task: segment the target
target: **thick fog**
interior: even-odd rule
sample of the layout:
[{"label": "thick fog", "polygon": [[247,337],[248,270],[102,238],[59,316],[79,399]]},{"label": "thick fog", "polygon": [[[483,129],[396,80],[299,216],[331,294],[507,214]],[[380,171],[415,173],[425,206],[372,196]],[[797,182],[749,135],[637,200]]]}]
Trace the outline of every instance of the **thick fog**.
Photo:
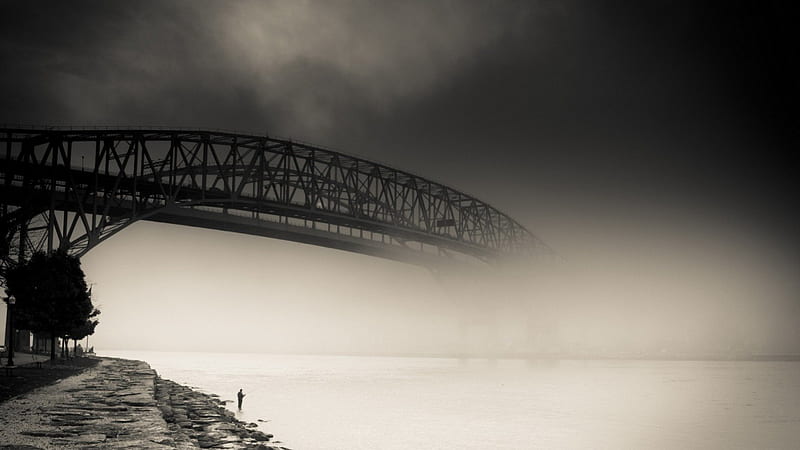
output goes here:
[{"label": "thick fog", "polygon": [[143,222],[137,223],[92,251],[84,258],[84,267],[102,312],[102,325],[89,343],[103,349],[148,349],[241,352],[411,354],[488,356],[607,357],[741,357],[800,351],[796,321],[800,314],[794,295],[798,288],[785,264],[768,251],[743,239],[737,246],[708,230],[661,236],[630,229],[624,236],[604,236],[583,254],[559,255],[554,261],[529,264],[445,268],[434,273],[424,268],[362,255],[246,235]]}]

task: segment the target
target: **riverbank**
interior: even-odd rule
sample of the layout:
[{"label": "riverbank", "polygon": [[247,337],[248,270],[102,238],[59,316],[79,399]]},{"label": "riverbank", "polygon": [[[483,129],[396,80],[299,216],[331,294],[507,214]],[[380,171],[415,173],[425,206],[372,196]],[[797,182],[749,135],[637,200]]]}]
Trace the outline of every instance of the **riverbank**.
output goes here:
[{"label": "riverbank", "polygon": [[161,378],[145,362],[101,357],[96,366],[52,384],[16,396],[0,404],[0,449],[24,446],[29,449],[125,448],[166,449],[174,448],[183,449],[210,448],[277,450],[286,450],[269,443],[271,436],[254,429],[256,424],[245,424],[239,421],[215,398]]}]

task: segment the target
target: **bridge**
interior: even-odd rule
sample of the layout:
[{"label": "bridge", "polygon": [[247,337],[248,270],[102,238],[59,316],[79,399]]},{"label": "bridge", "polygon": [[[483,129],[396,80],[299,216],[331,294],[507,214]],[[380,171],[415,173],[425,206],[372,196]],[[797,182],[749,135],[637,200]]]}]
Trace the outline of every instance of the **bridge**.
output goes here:
[{"label": "bridge", "polygon": [[324,148],[273,137],[214,130],[109,128],[43,128],[1,127],[0,132],[0,232],[4,238],[0,254],[5,264],[24,259],[33,252],[63,249],[79,257],[139,219],[265,236],[425,265],[444,259],[491,263],[510,257],[526,258],[549,253],[547,246],[513,219],[488,204],[455,189],[408,172]]}]

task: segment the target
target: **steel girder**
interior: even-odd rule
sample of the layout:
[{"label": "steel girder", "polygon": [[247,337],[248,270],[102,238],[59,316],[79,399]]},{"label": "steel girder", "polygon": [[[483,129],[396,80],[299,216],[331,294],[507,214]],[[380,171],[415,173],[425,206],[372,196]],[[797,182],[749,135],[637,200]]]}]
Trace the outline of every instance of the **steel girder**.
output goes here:
[{"label": "steel girder", "polygon": [[451,188],[404,171],[326,149],[270,137],[213,131],[170,129],[44,129],[0,128],[0,206],[0,231],[11,245],[3,251],[6,261],[24,258],[33,251],[62,248],[80,256],[136,220],[148,220],[218,229],[279,238],[413,262],[449,257],[495,261],[507,256],[533,256],[550,250],[516,221],[482,201]]}]

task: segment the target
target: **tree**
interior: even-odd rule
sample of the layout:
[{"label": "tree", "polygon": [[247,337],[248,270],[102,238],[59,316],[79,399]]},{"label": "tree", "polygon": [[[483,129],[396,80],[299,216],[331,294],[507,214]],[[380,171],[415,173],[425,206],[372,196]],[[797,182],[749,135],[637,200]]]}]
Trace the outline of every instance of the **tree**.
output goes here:
[{"label": "tree", "polygon": [[92,318],[95,310],[91,301],[91,296],[78,258],[67,254],[63,249],[50,253],[37,252],[27,261],[10,268],[6,276],[6,294],[15,296],[17,303],[15,309],[15,319],[21,328],[41,333],[47,333],[51,340],[51,359],[55,360],[55,342],[57,337],[67,335]]},{"label": "tree", "polygon": [[[76,340],[77,346],[77,339],[81,339],[89,334],[93,333],[98,321],[92,319],[100,314],[100,311],[92,306],[91,295],[91,287],[85,294],[80,296],[74,300],[75,316],[76,321],[66,331],[62,337],[64,342],[62,353],[63,357],[69,357],[68,341],[71,339]],[[82,321],[78,322],[79,318],[84,318]]]},{"label": "tree", "polygon": [[90,335],[94,334],[95,329],[99,322],[99,320],[93,319],[100,314],[100,310],[95,308],[86,320],[81,324],[71,329],[67,335],[67,338],[74,340],[74,354],[77,354],[77,342],[82,339]]}]

